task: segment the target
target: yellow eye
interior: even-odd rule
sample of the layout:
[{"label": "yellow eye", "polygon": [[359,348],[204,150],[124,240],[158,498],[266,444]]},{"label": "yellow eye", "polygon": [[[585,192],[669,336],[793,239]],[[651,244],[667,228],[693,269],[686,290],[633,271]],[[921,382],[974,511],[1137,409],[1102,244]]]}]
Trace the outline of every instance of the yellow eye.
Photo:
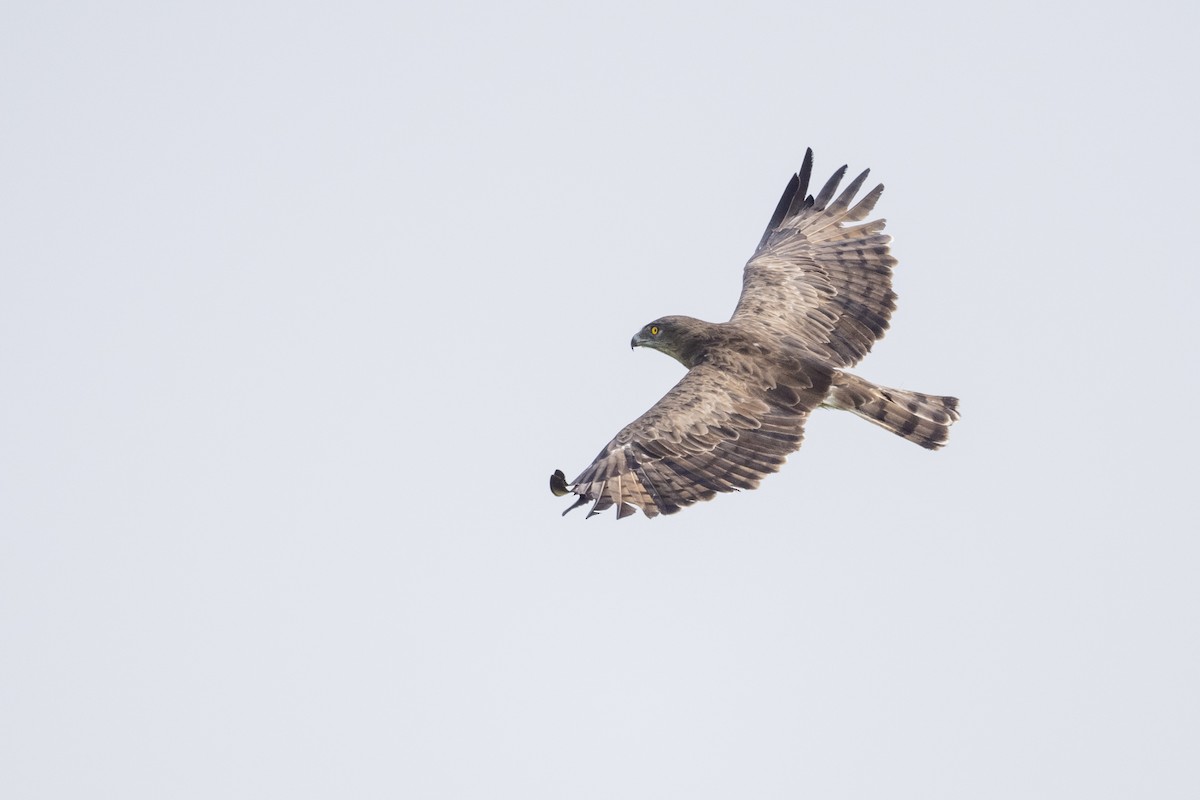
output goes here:
[{"label": "yellow eye", "polygon": [[660,330],[658,326],[652,326],[651,325],[650,330],[651,335],[658,335]]}]

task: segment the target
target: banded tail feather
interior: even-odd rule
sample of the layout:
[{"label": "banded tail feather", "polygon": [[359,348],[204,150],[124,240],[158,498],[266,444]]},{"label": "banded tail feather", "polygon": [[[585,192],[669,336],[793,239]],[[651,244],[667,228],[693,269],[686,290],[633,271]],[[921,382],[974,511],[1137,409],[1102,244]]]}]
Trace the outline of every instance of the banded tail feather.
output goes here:
[{"label": "banded tail feather", "polygon": [[936,450],[943,446],[948,440],[950,426],[960,418],[957,397],[938,396],[880,386],[854,375],[840,373],[824,403],[828,407],[847,410],[925,448]]}]

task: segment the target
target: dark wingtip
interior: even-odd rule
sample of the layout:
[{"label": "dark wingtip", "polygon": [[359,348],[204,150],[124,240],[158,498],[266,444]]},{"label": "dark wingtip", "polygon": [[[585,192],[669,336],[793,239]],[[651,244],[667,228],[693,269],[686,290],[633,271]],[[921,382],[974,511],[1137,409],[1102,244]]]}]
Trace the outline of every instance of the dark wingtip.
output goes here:
[{"label": "dark wingtip", "polygon": [[580,496],[572,505],[562,512],[562,516],[566,516],[571,511],[589,502],[587,496]]},{"label": "dark wingtip", "polygon": [[808,195],[810,181],[813,168],[813,152],[811,147],[807,147],[801,169],[797,176],[799,180],[798,193],[800,202],[803,203]]},{"label": "dark wingtip", "polygon": [[814,208],[818,211],[823,211],[836,191],[849,166],[844,164],[834,173],[821,190],[814,201]]},{"label": "dark wingtip", "polygon": [[550,477],[550,490],[556,496],[561,497],[568,493],[569,489],[565,480],[565,474],[560,470],[555,470]]},{"label": "dark wingtip", "polygon": [[787,216],[800,184],[800,177],[794,174],[790,179],[762,236],[757,249],[764,248],[771,235]]}]

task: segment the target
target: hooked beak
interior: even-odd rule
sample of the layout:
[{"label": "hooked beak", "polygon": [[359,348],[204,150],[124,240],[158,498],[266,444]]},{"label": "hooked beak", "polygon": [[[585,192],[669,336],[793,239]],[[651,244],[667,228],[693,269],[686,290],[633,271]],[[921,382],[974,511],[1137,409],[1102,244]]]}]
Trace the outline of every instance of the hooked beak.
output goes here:
[{"label": "hooked beak", "polygon": [[642,334],[639,330],[639,333],[633,336],[631,340],[631,350],[641,345],[643,341]]}]

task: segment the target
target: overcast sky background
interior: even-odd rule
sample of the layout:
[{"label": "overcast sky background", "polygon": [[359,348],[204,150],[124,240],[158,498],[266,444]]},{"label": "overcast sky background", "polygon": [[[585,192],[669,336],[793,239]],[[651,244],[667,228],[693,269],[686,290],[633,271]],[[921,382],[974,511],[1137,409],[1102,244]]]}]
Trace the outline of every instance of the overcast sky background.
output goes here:
[{"label": "overcast sky background", "polygon": [[[535,3],[66,3],[7,3],[0,12],[0,778],[9,797],[822,798],[1200,797],[1200,553],[1196,509],[1197,96],[1196,6],[1180,3],[853,4]],[[859,370],[882,384],[962,397],[963,417],[944,452],[930,453],[844,413],[814,414],[803,449],[761,487],[659,519],[567,516],[546,485],[553,468],[576,476],[610,437],[679,380],[678,363],[627,344],[640,325],[669,312],[726,320],[739,292],[741,268],[808,145],[820,180],[844,162],[882,181],[901,299],[890,332]]]}]

